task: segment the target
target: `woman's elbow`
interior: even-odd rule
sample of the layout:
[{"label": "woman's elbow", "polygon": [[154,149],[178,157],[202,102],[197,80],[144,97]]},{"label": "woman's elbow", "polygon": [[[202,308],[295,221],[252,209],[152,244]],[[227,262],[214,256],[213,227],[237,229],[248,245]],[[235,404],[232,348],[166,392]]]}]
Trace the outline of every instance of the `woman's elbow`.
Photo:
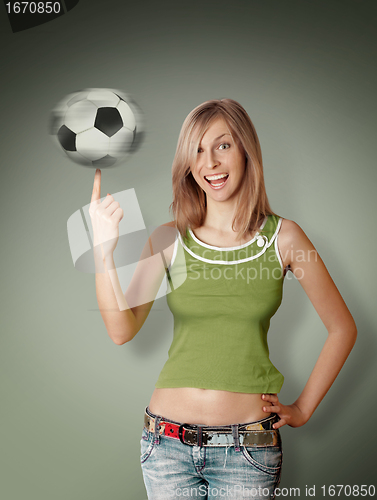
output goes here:
[{"label": "woman's elbow", "polygon": [[123,345],[133,339],[137,332],[133,333],[124,334],[116,334],[108,332],[108,334],[112,341],[117,345]]},{"label": "woman's elbow", "polygon": [[121,339],[117,339],[111,338],[111,339],[115,344],[121,346],[119,345],[123,345],[129,341],[128,339],[125,340]]},{"label": "woman's elbow", "polygon": [[352,331],[351,335],[352,335],[353,342],[352,347],[355,344],[358,334],[357,328],[355,322],[353,322],[353,327],[351,333]]},{"label": "woman's elbow", "polygon": [[353,317],[347,326],[343,331],[343,336],[346,339],[349,346],[350,350],[352,349],[356,341],[358,333],[356,325],[353,319]]}]

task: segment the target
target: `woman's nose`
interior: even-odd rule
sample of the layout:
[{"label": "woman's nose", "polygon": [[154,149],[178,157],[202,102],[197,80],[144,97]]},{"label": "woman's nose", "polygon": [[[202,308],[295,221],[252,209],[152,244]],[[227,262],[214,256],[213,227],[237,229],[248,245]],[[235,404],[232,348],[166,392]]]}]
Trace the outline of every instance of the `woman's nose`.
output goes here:
[{"label": "woman's nose", "polygon": [[207,153],[204,153],[204,157],[205,165],[207,168],[211,168],[211,169],[215,167],[220,164],[219,163],[218,159],[216,156],[212,151],[208,151]]}]

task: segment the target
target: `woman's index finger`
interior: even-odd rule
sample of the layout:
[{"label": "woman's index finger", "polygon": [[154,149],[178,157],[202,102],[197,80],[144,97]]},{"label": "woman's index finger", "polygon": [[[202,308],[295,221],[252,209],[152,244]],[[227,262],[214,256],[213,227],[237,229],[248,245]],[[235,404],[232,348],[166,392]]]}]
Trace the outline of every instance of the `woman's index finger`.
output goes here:
[{"label": "woman's index finger", "polygon": [[97,169],[95,173],[93,188],[91,202],[97,201],[100,200],[101,184],[101,170],[99,169]]}]

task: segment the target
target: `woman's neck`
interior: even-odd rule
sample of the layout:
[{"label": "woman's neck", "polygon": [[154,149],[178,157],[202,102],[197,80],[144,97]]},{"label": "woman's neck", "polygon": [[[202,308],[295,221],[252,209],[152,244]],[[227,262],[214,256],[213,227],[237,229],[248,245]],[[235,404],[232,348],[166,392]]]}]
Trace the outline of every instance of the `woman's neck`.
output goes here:
[{"label": "woman's neck", "polygon": [[205,227],[224,233],[224,232],[235,233],[233,229],[233,224],[234,218],[236,214],[236,203],[211,203],[211,200],[208,200],[205,219],[203,225]]}]

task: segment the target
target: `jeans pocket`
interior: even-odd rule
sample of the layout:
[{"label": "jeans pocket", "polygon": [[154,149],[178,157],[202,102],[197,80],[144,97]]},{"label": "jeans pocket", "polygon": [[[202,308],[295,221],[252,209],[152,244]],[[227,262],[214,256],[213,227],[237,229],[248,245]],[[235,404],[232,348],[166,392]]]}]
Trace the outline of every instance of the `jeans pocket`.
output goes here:
[{"label": "jeans pocket", "polygon": [[243,455],[248,462],[256,468],[261,471],[268,474],[272,475],[276,475],[280,473],[282,462],[282,450],[280,446],[260,446],[256,447],[242,447],[242,451]]}]

